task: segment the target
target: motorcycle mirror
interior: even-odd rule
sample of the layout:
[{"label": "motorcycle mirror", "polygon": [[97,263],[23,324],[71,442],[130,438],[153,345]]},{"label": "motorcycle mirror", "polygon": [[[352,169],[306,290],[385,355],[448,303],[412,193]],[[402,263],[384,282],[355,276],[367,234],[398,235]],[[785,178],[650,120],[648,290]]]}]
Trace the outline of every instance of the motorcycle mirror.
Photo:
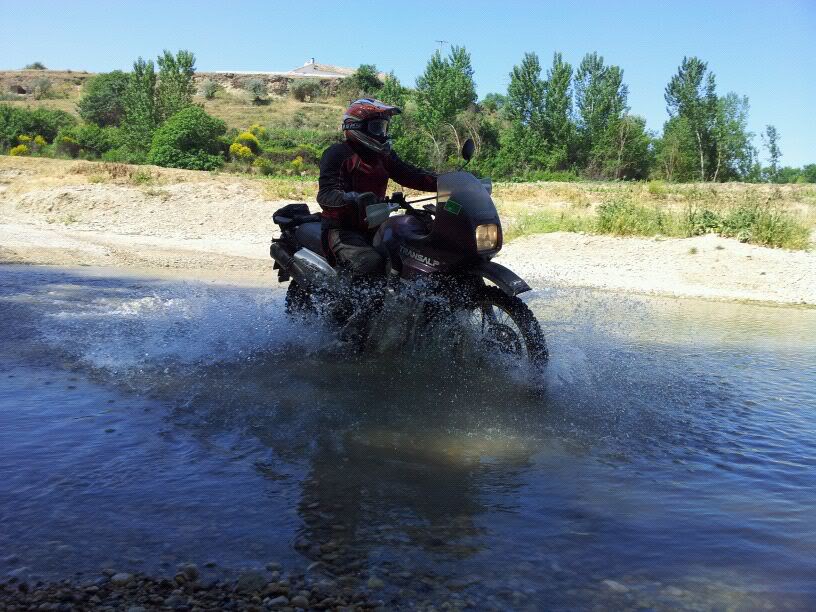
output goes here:
[{"label": "motorcycle mirror", "polygon": [[471,160],[475,152],[475,145],[472,139],[468,138],[463,144],[461,154],[462,158],[467,162]]}]

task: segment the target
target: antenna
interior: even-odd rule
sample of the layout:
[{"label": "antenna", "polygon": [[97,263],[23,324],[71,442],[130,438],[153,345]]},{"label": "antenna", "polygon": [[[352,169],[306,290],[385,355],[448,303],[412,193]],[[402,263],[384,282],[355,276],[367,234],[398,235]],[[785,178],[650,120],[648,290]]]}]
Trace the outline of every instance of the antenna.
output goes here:
[{"label": "antenna", "polygon": [[435,40],[435,42],[439,44],[439,46],[440,50],[444,50],[444,48],[445,46],[450,44],[449,41],[445,40]]}]

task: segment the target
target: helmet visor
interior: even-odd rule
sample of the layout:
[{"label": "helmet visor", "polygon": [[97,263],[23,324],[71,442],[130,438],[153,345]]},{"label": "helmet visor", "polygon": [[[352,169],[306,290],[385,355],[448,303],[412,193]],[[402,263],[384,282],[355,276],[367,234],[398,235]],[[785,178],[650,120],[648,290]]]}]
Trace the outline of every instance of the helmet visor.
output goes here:
[{"label": "helmet visor", "polygon": [[372,119],[367,122],[367,130],[370,135],[377,137],[383,137],[387,136],[389,123],[388,119]]}]

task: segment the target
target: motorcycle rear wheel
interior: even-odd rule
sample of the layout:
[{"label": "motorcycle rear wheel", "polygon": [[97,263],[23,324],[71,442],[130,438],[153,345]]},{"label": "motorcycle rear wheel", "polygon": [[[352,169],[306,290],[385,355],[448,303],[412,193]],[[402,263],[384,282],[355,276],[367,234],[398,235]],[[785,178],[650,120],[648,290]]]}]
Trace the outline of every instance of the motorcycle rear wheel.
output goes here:
[{"label": "motorcycle rear wheel", "polygon": [[466,307],[466,325],[471,332],[475,333],[481,345],[514,358],[525,358],[534,366],[539,367],[546,364],[549,356],[544,334],[538,321],[528,306],[518,297],[508,295],[496,286],[485,286],[478,288]]},{"label": "motorcycle rear wheel", "polygon": [[285,305],[286,313],[291,316],[307,316],[315,313],[315,307],[312,292],[307,288],[300,285],[293,278],[288,285],[285,300]]}]

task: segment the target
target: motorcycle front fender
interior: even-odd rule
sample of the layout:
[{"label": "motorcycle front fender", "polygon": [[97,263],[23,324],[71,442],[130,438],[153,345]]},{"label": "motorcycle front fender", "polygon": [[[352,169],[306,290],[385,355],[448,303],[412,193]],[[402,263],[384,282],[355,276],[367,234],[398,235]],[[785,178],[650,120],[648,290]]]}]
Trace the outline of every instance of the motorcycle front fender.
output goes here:
[{"label": "motorcycle front fender", "polygon": [[469,270],[469,274],[481,277],[490,281],[511,297],[532,289],[526,282],[513,272],[507,268],[494,262],[484,261]]}]

